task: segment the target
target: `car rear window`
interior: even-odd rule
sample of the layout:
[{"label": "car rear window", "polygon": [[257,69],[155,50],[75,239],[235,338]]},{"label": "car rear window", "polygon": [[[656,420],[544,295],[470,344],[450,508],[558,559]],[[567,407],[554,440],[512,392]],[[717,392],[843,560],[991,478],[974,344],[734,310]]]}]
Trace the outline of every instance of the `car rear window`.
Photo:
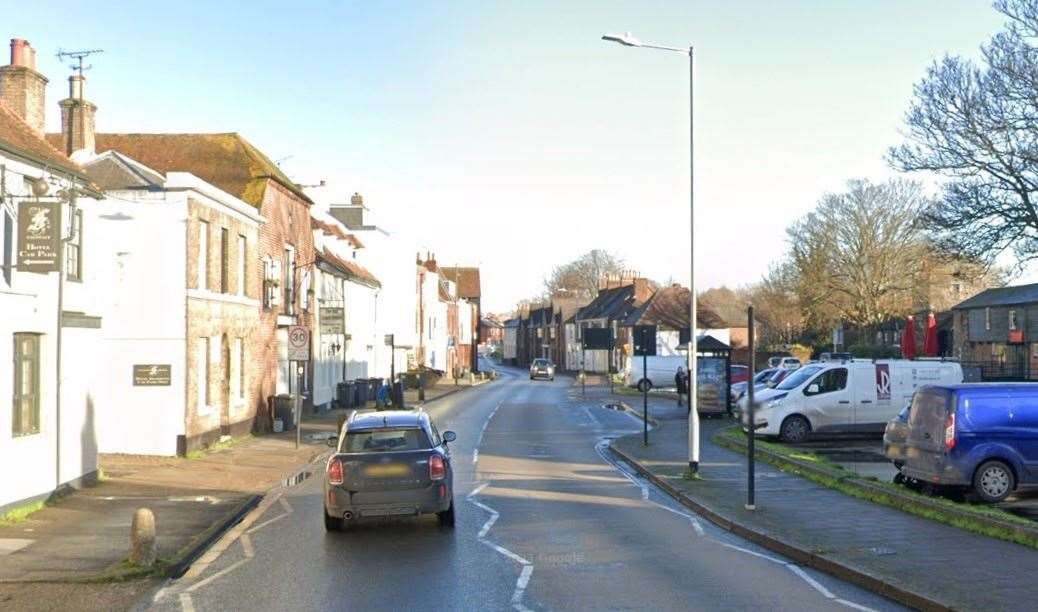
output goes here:
[{"label": "car rear window", "polygon": [[431,448],[428,438],[424,430],[417,428],[380,428],[367,430],[348,431],[341,452],[352,453],[423,450]]},{"label": "car rear window", "polygon": [[547,366],[549,362],[546,360],[542,359],[538,359],[533,362],[534,365],[538,367],[542,367]]}]

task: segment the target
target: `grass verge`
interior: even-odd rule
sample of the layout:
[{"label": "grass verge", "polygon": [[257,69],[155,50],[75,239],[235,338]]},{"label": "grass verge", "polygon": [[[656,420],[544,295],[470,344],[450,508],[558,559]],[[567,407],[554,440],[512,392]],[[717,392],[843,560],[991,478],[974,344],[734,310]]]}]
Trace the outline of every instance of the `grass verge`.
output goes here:
[{"label": "grass verge", "polygon": [[29,516],[45,507],[46,503],[43,501],[37,501],[16,507],[3,514],[0,518],[0,526],[12,526],[23,522],[27,520]]},{"label": "grass verge", "polygon": [[[758,458],[783,470],[854,497],[901,510],[916,515],[983,535],[1038,548],[1038,524],[992,506],[956,502],[946,499],[924,495],[901,486],[863,477],[813,453],[758,439],[755,443]],[[746,452],[746,435],[737,425],[715,433],[712,439],[715,443],[735,451]]]}]

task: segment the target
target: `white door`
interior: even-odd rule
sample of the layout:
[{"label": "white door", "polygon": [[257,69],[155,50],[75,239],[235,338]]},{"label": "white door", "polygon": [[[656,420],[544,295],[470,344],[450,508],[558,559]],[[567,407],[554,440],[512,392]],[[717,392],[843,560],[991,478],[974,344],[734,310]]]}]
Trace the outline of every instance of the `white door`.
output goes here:
[{"label": "white door", "polygon": [[843,430],[853,425],[854,417],[851,392],[848,388],[848,370],[844,366],[825,370],[816,376],[803,389],[804,412],[811,422],[814,431]]},{"label": "white door", "polygon": [[[877,426],[882,430],[889,417],[884,416],[889,412],[894,402],[890,401],[889,392],[883,392],[881,401],[880,385],[877,381],[886,376],[885,370],[880,372],[880,378],[877,378],[877,371],[875,367],[869,368],[856,368],[851,371],[851,385],[855,412],[854,419],[854,430],[859,431],[875,430]],[[894,414],[900,409],[896,408]]]}]

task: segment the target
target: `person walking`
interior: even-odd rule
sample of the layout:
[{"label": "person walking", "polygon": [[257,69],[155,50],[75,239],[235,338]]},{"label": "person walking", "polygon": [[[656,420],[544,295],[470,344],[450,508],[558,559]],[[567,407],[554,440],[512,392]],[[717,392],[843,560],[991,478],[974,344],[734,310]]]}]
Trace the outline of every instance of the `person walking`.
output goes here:
[{"label": "person walking", "polygon": [[679,366],[677,369],[675,376],[675,385],[677,392],[677,402],[678,406],[682,406],[682,395],[688,393],[687,388],[687,378],[683,367]]}]

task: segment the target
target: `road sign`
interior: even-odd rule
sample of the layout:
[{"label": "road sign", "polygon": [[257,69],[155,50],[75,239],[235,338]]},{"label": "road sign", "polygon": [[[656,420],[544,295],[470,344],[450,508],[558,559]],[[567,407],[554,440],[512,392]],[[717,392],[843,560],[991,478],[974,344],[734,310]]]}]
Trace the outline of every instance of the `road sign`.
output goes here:
[{"label": "road sign", "polygon": [[290,326],[288,333],[288,361],[310,361],[310,332],[308,328],[304,326]]},{"label": "road sign", "polygon": [[656,336],[656,326],[652,325],[636,325],[633,330],[634,356],[655,356],[657,347]]},{"label": "road sign", "polygon": [[611,350],[613,346],[612,330],[608,328],[585,328],[583,331],[582,348],[586,350]]}]

